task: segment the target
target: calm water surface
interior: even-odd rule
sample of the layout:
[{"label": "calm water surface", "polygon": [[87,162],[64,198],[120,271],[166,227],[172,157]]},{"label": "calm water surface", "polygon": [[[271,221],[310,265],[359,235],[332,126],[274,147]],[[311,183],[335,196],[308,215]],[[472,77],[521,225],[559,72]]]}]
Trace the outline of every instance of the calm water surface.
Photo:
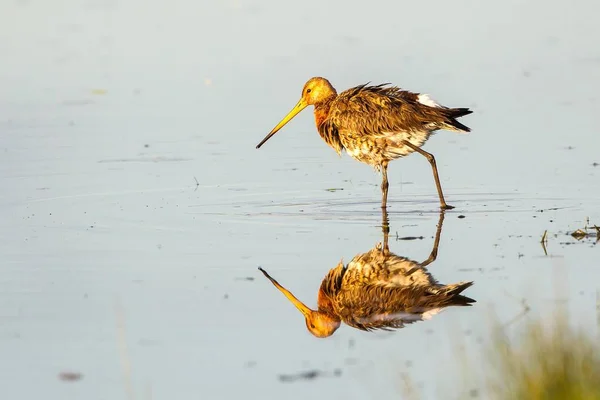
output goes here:
[{"label": "calm water surface", "polygon": [[[576,241],[567,234],[589,222],[600,225],[599,106],[600,59],[597,3],[587,0],[572,5],[556,1],[460,2],[305,2],[292,5],[274,1],[108,1],[7,1],[0,16],[0,179],[0,372],[3,397],[12,399],[247,398],[401,398],[404,374],[410,376],[426,398],[458,398],[465,387],[456,363],[461,342],[482,369],[481,348],[486,344],[490,314],[505,322],[522,313],[522,298],[531,307],[530,316],[545,315],[566,301],[574,321],[596,332],[596,296],[600,276],[594,239]],[[316,339],[307,332],[302,317],[257,270],[260,265],[312,307],[320,284],[328,269],[372,248],[381,238],[379,175],[345,155],[341,159],[319,139],[307,110],[258,151],[254,147],[297,101],[304,82],[313,75],[327,76],[339,90],[365,82],[390,82],[429,94],[444,105],[470,107],[476,112],[462,120],[474,130],[469,136],[440,131],[424,148],[436,155],[447,202],[457,208],[446,213],[437,260],[429,268],[440,282],[476,281],[464,294],[477,300],[475,307],[447,309],[433,318],[394,332],[366,333],[344,326],[328,339]],[[418,261],[428,258],[440,213],[428,161],[415,155],[390,165],[390,248],[395,253]],[[539,242],[545,229],[549,234],[547,256]],[[79,381],[62,381],[64,372],[81,374]]]}]

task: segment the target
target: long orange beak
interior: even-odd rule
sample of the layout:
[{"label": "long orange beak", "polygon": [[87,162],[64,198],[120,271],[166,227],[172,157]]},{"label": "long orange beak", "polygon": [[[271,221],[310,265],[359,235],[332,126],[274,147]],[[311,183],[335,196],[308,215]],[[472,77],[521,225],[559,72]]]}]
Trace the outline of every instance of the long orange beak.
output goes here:
[{"label": "long orange beak", "polygon": [[263,269],[261,267],[257,268],[272,282],[274,286],[282,292],[296,307],[305,317],[309,317],[313,312],[313,311],[300,301],[290,292],[282,286],[274,279]]},{"label": "long orange beak", "polygon": [[294,108],[281,120],[271,131],[256,147],[258,149],[268,140],[292,119],[301,111],[308,106],[304,98],[301,98]]}]

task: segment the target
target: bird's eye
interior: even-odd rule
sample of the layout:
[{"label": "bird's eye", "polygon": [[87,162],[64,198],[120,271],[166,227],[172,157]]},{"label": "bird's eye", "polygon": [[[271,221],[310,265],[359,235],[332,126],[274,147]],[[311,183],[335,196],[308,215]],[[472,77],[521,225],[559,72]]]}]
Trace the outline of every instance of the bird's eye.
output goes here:
[{"label": "bird's eye", "polygon": [[311,89],[307,89],[306,92],[306,93],[310,93],[311,91]]}]

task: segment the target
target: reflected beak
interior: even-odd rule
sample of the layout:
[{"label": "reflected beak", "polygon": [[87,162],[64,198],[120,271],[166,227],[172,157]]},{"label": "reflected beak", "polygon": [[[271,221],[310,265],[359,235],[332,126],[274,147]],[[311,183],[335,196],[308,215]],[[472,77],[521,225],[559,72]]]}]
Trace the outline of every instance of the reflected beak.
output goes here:
[{"label": "reflected beak", "polygon": [[300,100],[294,108],[280,121],[264,139],[256,146],[257,150],[259,148],[276,133],[308,105],[304,99],[305,98],[301,98]]},{"label": "reflected beak", "polygon": [[313,311],[296,298],[293,294],[283,287],[264,270],[259,266],[259,270],[272,282],[274,286],[282,292],[296,307],[305,317],[307,317],[314,312]]}]

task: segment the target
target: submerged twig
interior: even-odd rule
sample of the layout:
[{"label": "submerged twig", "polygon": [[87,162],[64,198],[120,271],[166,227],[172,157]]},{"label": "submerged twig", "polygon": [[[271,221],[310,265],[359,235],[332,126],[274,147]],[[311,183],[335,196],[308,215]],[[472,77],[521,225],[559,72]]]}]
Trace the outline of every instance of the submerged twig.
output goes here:
[{"label": "submerged twig", "polygon": [[541,244],[543,249],[546,256],[548,255],[546,246],[547,240],[547,230],[545,230],[541,239]]}]

